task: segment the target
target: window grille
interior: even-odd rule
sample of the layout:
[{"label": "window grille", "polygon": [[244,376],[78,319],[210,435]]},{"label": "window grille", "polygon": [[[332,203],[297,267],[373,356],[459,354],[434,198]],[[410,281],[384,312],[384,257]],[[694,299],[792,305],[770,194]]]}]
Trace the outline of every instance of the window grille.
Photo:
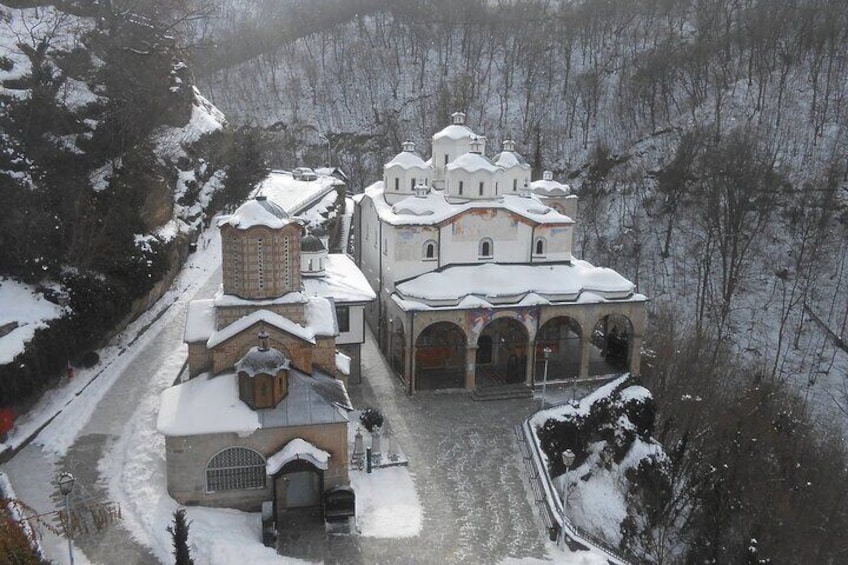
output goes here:
[{"label": "window grille", "polygon": [[230,490],[251,489],[260,489],[265,487],[266,479],[265,459],[261,454],[251,449],[239,447],[224,449],[214,456],[209,462],[206,469],[207,492],[217,492]]}]

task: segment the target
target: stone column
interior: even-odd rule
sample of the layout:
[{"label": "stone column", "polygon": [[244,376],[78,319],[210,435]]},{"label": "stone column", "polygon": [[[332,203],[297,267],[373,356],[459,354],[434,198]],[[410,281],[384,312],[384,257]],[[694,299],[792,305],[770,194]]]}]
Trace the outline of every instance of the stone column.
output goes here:
[{"label": "stone column", "polygon": [[527,347],[527,361],[525,371],[525,383],[531,387],[535,385],[535,357],[536,345],[535,347],[535,341],[532,343],[528,342]]},{"label": "stone column", "polygon": [[643,338],[640,334],[631,336],[628,350],[629,362],[629,370],[633,376],[638,376],[640,371],[641,351]]},{"label": "stone column", "polygon": [[474,345],[468,345],[466,349],[465,370],[465,390],[474,390],[476,387],[476,359],[478,346]]},{"label": "stone column", "polygon": [[407,381],[407,394],[412,395],[415,389],[416,385],[416,368],[417,346],[413,346],[409,356],[411,357],[410,364],[410,370]]},{"label": "stone column", "polygon": [[589,376],[589,371],[590,349],[591,345],[590,340],[590,335],[584,331],[580,338],[580,366],[578,374],[580,378],[585,378]]}]

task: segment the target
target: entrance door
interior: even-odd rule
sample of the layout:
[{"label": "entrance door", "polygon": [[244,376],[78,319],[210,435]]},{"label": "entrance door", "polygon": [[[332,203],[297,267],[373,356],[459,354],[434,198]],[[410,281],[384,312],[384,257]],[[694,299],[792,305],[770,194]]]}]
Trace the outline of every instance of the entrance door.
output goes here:
[{"label": "entrance door", "polygon": [[492,340],[490,336],[486,335],[482,335],[478,340],[478,348],[476,358],[476,363],[479,365],[490,364],[492,361]]},{"label": "entrance door", "polygon": [[320,492],[319,477],[317,473],[310,471],[301,471],[284,474],[286,487],[286,508],[292,508],[318,506],[320,503]]}]

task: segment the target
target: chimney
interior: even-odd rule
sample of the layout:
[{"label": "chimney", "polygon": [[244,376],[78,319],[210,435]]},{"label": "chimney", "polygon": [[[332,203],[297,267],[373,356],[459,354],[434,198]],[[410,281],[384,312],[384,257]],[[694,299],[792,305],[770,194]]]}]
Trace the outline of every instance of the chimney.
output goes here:
[{"label": "chimney", "polygon": [[519,196],[525,198],[529,198],[531,194],[530,188],[526,180],[525,181],[519,193]]},{"label": "chimney", "polygon": [[481,154],[484,143],[485,142],[478,137],[474,137],[470,143],[470,152],[472,153]]}]

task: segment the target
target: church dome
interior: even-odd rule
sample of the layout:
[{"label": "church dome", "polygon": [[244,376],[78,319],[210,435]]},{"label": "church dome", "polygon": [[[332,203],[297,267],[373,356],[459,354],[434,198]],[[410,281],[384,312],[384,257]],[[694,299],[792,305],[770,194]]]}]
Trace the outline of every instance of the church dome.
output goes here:
[{"label": "church dome", "polygon": [[273,229],[279,229],[287,225],[292,221],[286,211],[281,207],[275,203],[267,200],[266,196],[257,196],[256,198],[249,200],[243,204],[231,215],[223,220],[219,225],[228,225],[240,229],[245,230],[255,226],[264,226]]},{"label": "church dome", "polygon": [[316,253],[321,252],[326,250],[326,249],[323,243],[319,238],[312,234],[310,234],[301,239],[301,251],[309,253]]},{"label": "church dome", "polygon": [[253,347],[235,364],[235,368],[238,373],[245,373],[251,377],[255,377],[260,374],[275,375],[280,371],[289,369],[290,360],[283,353],[278,350],[268,346],[268,336],[264,331],[259,334],[259,345]]}]

